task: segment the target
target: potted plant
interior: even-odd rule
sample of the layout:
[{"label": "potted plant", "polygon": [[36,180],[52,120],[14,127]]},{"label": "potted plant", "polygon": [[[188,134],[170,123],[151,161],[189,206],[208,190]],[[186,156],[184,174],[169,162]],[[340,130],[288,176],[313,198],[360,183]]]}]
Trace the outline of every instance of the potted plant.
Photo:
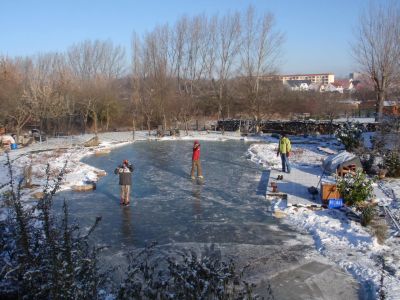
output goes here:
[{"label": "potted plant", "polygon": [[366,174],[362,170],[358,170],[354,173],[347,173],[343,178],[339,178],[337,186],[344,200],[346,205],[351,206],[355,206],[360,213],[360,221],[362,226],[367,226],[371,222],[374,217],[375,213],[375,204],[371,202],[366,202],[366,200],[370,200],[374,196],[372,184],[372,180],[368,178]]}]

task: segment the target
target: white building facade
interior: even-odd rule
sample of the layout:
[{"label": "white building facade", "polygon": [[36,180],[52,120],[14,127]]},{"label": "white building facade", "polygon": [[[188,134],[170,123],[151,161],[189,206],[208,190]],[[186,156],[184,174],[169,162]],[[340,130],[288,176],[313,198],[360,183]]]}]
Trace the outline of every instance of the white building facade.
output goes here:
[{"label": "white building facade", "polygon": [[297,80],[295,81],[304,80],[310,80],[312,84],[313,83],[319,83],[325,85],[327,85],[334,82],[335,80],[335,75],[332,73],[323,73],[319,74],[304,74],[284,75],[280,75],[279,78],[284,83],[289,80]]}]

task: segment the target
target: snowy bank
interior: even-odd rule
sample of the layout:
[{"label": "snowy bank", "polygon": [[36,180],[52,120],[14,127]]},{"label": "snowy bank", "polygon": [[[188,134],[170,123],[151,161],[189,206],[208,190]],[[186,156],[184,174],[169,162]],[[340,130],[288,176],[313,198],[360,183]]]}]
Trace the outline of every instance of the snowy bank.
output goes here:
[{"label": "snowy bank", "polygon": [[[377,291],[381,284],[382,273],[384,277],[384,288],[386,299],[400,299],[400,238],[395,236],[395,232],[391,231],[389,237],[384,244],[380,246],[368,227],[362,227],[359,223],[349,220],[343,211],[326,209],[322,210],[311,210],[307,208],[287,207],[285,202],[278,199],[270,198],[272,209],[280,216],[287,216],[281,220],[301,232],[306,232],[312,235],[316,249],[323,255],[350,273],[361,283],[370,288],[373,293]],[[276,155],[278,144],[274,143],[251,145],[248,151],[248,155],[252,161],[269,169],[281,167],[280,160]],[[318,149],[318,145],[312,146],[308,144],[295,144],[293,148],[293,154],[291,158],[291,164],[295,167],[300,167],[320,165],[321,160],[327,156]],[[397,198],[400,193],[400,180],[393,179],[380,185],[387,191],[388,196],[379,198],[379,202],[392,205],[392,209],[399,215]],[[385,268],[383,272],[380,257],[385,257]]]}]

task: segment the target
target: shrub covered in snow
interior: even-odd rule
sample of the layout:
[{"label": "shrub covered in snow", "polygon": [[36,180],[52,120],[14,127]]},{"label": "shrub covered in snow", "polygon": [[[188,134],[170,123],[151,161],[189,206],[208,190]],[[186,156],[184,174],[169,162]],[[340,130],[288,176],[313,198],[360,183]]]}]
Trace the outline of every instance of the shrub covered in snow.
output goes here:
[{"label": "shrub covered in snow", "polygon": [[[243,271],[238,273],[232,259],[224,259],[221,254],[220,250],[213,245],[206,247],[200,255],[191,250],[183,250],[178,253],[167,255],[155,250],[155,243],[154,243],[138,253],[129,253],[129,265],[127,275],[120,287],[118,295],[118,299],[233,299],[258,299],[252,293],[253,285],[242,280]],[[273,299],[273,293],[268,285],[269,294],[265,299]]]},{"label": "shrub covered in snow", "polygon": [[47,168],[48,179],[44,191],[44,196],[31,208],[25,207],[21,201],[21,180],[16,188],[9,159],[10,191],[7,195],[6,201],[9,205],[9,218],[5,221],[0,222],[0,239],[1,243],[0,264],[0,298],[5,299],[98,299],[100,287],[104,287],[107,280],[106,272],[100,273],[97,257],[97,250],[89,245],[88,238],[99,220],[98,219],[87,235],[80,235],[78,227],[70,224],[67,207],[64,203],[64,213],[61,220],[57,220],[51,212],[52,200],[55,193],[58,189],[64,173],[65,166],[55,181],[50,181],[50,170]]},{"label": "shrub covered in snow", "polygon": [[384,161],[384,156],[381,152],[373,150],[366,149],[362,149],[362,151],[359,151],[357,154],[359,157],[365,172],[370,175],[378,175],[382,173],[386,169]]},{"label": "shrub covered in snow", "polygon": [[338,139],[345,147],[346,151],[351,151],[359,147],[362,143],[362,133],[363,131],[359,123],[347,122],[342,124],[341,124],[339,128],[336,130],[335,134]]},{"label": "shrub covered in snow", "polygon": [[366,174],[361,170],[357,170],[354,174],[348,173],[343,177],[338,177],[337,185],[341,195],[344,199],[345,203],[351,206],[361,203],[366,200],[372,198],[373,194],[372,180],[368,178]]}]

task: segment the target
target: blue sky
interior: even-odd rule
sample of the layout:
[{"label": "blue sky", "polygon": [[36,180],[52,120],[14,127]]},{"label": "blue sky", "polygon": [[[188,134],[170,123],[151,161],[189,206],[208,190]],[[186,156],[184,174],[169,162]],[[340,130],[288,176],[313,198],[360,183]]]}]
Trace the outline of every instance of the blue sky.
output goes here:
[{"label": "blue sky", "polygon": [[117,45],[123,45],[129,54],[131,37],[133,29],[140,34],[151,30],[157,25],[172,24],[182,15],[212,14],[246,10],[249,4],[253,5],[257,11],[268,11],[274,14],[276,21],[276,28],[285,33],[286,39],[280,69],[281,73],[309,73],[332,72],[339,76],[346,76],[356,68],[350,53],[349,44],[353,36],[353,30],[357,24],[360,11],[369,3],[365,0],[257,0],[199,0],[195,1],[171,0],[124,1],[120,0],[109,1],[69,0],[60,1],[56,0],[0,0],[0,55],[22,56],[53,51],[63,51],[73,44],[88,39],[110,39]]}]

